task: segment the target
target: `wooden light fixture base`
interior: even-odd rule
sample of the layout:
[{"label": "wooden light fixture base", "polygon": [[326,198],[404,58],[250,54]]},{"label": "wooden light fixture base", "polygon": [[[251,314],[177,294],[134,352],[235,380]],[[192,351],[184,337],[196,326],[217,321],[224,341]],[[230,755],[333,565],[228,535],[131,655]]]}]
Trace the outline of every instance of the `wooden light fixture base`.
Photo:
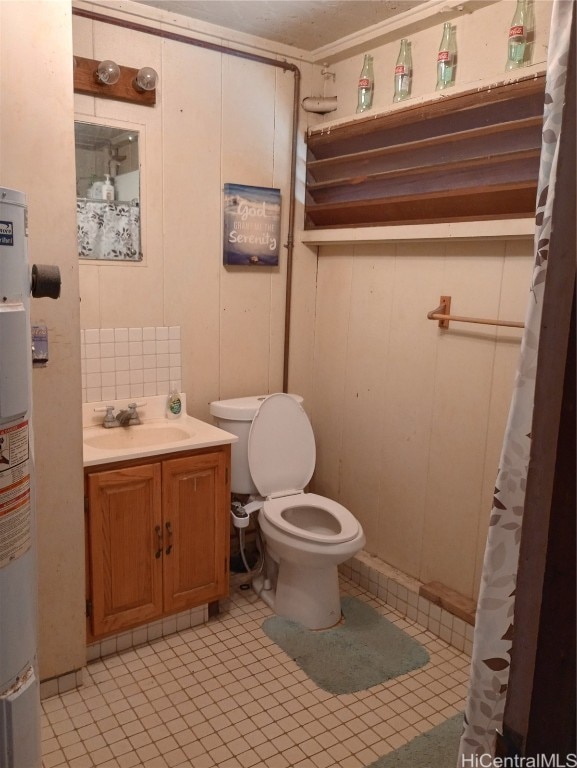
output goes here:
[{"label": "wooden light fixture base", "polygon": [[112,85],[103,84],[98,81],[95,74],[100,61],[81,57],[75,55],[74,80],[74,92],[86,95],[140,104],[144,106],[154,106],[156,102],[156,90],[148,91],[139,91],[133,86],[138,69],[120,66],[120,79],[116,84]]}]

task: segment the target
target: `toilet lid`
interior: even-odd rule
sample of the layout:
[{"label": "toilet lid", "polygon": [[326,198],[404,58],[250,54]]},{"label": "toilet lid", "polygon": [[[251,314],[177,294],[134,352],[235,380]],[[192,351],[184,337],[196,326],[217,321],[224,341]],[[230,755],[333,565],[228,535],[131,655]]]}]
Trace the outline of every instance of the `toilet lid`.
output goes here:
[{"label": "toilet lid", "polygon": [[311,478],[314,470],[316,455],[314,436],[311,424],[303,408],[289,394],[279,393],[267,397],[262,403],[251,425],[248,442],[248,460],[251,474],[258,491],[262,496],[304,489]]}]

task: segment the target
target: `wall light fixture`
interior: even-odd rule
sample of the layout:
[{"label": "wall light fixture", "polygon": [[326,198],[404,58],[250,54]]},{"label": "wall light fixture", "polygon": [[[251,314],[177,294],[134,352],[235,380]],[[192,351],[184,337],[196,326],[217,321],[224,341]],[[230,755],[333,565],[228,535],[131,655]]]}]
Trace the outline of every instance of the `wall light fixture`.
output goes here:
[{"label": "wall light fixture", "polygon": [[138,69],[121,66],[110,60],[99,61],[78,56],[74,56],[73,78],[74,82],[74,92],[86,95],[140,104],[146,106],[154,106],[156,102],[156,89],[158,82],[158,75],[155,70],[149,67]]},{"label": "wall light fixture", "polygon": [[152,67],[144,67],[138,71],[135,79],[134,86],[137,91],[153,91],[156,87],[158,80],[158,74]]},{"label": "wall light fixture", "polygon": [[100,62],[95,73],[97,81],[106,85],[114,85],[120,80],[120,68],[113,60],[105,60]]}]

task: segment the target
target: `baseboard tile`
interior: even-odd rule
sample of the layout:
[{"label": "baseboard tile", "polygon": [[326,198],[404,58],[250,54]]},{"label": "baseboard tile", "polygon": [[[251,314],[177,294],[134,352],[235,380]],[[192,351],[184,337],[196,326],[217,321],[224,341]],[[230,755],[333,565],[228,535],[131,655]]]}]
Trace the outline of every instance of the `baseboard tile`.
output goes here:
[{"label": "baseboard tile", "polygon": [[56,695],[60,695],[76,689],[82,686],[83,682],[83,669],[78,669],[66,673],[62,675],[51,678],[41,681],[40,686],[40,699],[43,700]]},{"label": "baseboard tile", "polygon": [[351,581],[383,601],[408,619],[416,622],[447,643],[470,656],[472,651],[474,625],[474,616],[469,609],[466,619],[447,608],[454,606],[446,599],[442,605],[439,600],[432,601],[422,589],[424,584],[392,567],[375,557],[364,552],[360,553],[339,567],[339,571]]},{"label": "baseboard tile", "polygon": [[87,658],[88,662],[139,646],[182,630],[203,624],[208,620],[208,605],[204,605],[178,613],[136,628],[132,630],[108,637],[90,644],[87,648]]},{"label": "baseboard tile", "polygon": [[[208,605],[204,605],[165,618],[95,642],[87,646],[87,663],[127,650],[192,627],[204,624],[208,621]],[[40,696],[42,700],[71,691],[82,686],[83,682],[83,669],[78,669],[40,682]]]},{"label": "baseboard tile", "polygon": [[419,594],[433,603],[438,605],[453,615],[460,618],[468,624],[474,627],[475,619],[476,605],[474,601],[447,587],[439,582],[431,582],[421,585]]}]

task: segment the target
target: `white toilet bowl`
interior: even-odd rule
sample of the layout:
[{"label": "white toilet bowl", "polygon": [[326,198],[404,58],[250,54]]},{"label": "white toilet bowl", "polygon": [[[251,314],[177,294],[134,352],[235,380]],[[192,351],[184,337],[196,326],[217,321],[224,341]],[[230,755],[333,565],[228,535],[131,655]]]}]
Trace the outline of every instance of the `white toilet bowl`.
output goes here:
[{"label": "white toilet bowl", "polygon": [[311,629],[325,629],[339,622],[341,614],[337,566],[355,554],[364,546],[365,538],[362,528],[351,512],[338,503],[316,494],[304,493],[303,489],[312,477],[316,455],[313,431],[307,416],[300,404],[289,394],[273,394],[263,401],[251,425],[248,441],[248,459],[251,475],[258,490],[265,499],[259,517],[259,523],[265,542],[267,554],[276,564],[270,590],[264,576],[254,581],[255,589],[277,614],[298,622]]},{"label": "white toilet bowl", "polygon": [[255,589],[277,614],[292,619],[311,629],[322,629],[335,625],[341,619],[338,565],[352,557],[364,546],[365,538],[360,525],[346,508],[321,496],[302,493],[297,496],[265,501],[259,516],[259,524],[266,543],[267,552],[277,565],[272,591],[263,590],[265,579],[255,580]]}]

